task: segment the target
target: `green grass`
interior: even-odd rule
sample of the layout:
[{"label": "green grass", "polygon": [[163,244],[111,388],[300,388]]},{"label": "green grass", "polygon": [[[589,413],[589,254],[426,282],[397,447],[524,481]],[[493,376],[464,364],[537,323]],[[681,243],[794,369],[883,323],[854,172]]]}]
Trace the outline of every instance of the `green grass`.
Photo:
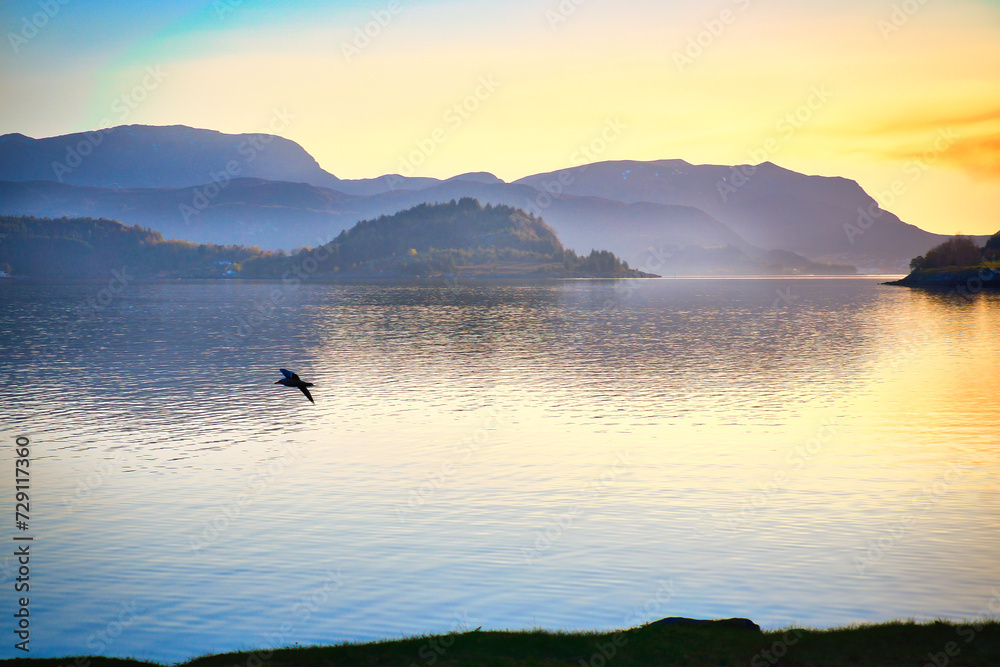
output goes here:
[{"label": "green grass", "polygon": [[[430,636],[365,644],[349,644],[282,649],[271,652],[244,652],[205,656],[183,664],[187,667],[363,667],[463,667],[467,666],[526,667],[645,667],[672,665],[719,667],[832,667],[836,666],[935,667],[995,667],[1000,664],[1000,620],[981,624],[959,625],[941,622],[919,625],[908,621],[828,630],[794,629],[762,633],[736,628],[696,626],[646,627],[615,633],[507,632],[492,631]],[[0,662],[28,667],[141,667],[155,663],[104,658],[18,659]]]}]

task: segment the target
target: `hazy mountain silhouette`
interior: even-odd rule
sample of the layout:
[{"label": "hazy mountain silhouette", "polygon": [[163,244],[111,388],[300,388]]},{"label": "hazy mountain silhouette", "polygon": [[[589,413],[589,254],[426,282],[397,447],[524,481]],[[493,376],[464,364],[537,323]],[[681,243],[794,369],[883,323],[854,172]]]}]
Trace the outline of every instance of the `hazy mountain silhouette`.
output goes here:
[{"label": "hazy mountain silhouette", "polygon": [[501,184],[505,182],[489,172],[468,172],[470,173],[461,174],[448,179],[446,181],[462,181],[492,184]]},{"label": "hazy mountain silhouette", "polygon": [[[539,199],[539,192],[528,186],[453,180],[419,191],[399,190],[365,198],[307,184],[236,178],[223,186],[213,185],[174,189],[158,188],[119,190],[70,186],[51,182],[0,182],[0,212],[41,217],[103,217],[157,229],[167,237],[202,243],[257,245],[266,248],[316,246],[326,242],[361,219],[390,215],[423,203],[437,204],[472,196],[485,204],[517,206],[546,219],[566,246],[584,254],[594,248],[610,250],[636,268],[647,272],[700,273],[724,271],[737,273],[828,272],[829,268],[815,265],[807,259],[790,252],[767,251],[748,243],[727,227],[697,208],[644,203],[629,204],[597,198],[563,196]],[[721,249],[707,254],[692,249],[708,247]]]},{"label": "hazy mountain silhouette", "polygon": [[338,189],[346,193],[371,194],[396,189],[417,188],[438,183],[437,179],[409,179],[394,175],[390,184],[385,177],[355,181],[342,180],[322,169],[316,160],[297,143],[276,135],[260,134],[230,134],[178,125],[174,126],[130,125],[35,140],[18,133],[0,136],[0,180],[21,181],[46,180],[81,186],[120,189],[151,188],[183,188],[242,177],[301,183]]},{"label": "hazy mountain silhouette", "polygon": [[[108,217],[161,230],[165,235],[199,242],[255,244],[271,248],[315,245],[363,219],[397,212],[422,203],[440,203],[471,196],[484,203],[512,205],[545,218],[568,247],[585,253],[592,248],[607,248],[640,269],[652,257],[702,256],[702,267],[683,270],[710,270],[715,258],[733,253],[691,253],[686,248],[732,247],[748,261],[811,271],[810,260],[859,265],[868,270],[905,270],[908,260],[942,241],[944,237],[925,232],[884,211],[852,180],[801,175],[766,162],[754,168],[690,164],[681,160],[603,162],[530,176],[508,184],[486,171],[463,174],[444,180],[387,175],[365,180],[342,180],[327,172],[297,143],[272,135],[235,135],[185,127],[124,126],[102,131],[35,140],[18,134],[0,136],[0,181],[0,213],[43,216],[85,216]],[[866,221],[865,211],[877,214]]]},{"label": "hazy mountain silhouette", "polygon": [[940,242],[946,237],[930,233],[903,222],[894,214],[880,209],[875,201],[855,182],[847,179],[804,175],[766,162],[755,167],[743,166],[692,165],[682,160],[661,160],[650,162],[626,161],[605,162],[527,177],[515,182],[541,188],[558,189],[568,194],[597,196],[624,202],[651,202],[692,206],[704,211],[725,224],[752,244],[767,248],[782,248],[822,261],[857,263],[900,263]]},{"label": "hazy mountain silhouette", "polygon": [[41,181],[21,183],[0,182],[0,211],[39,217],[89,217],[114,219],[129,225],[136,224],[162,231],[166,238],[177,238],[202,243],[258,245],[264,248],[290,248],[303,245],[317,245],[357,222],[358,217],[350,202],[356,198],[337,191],[300,183],[277,182],[258,179],[235,179],[208,197],[205,186],[171,189],[167,188],[111,189],[73,186]]}]

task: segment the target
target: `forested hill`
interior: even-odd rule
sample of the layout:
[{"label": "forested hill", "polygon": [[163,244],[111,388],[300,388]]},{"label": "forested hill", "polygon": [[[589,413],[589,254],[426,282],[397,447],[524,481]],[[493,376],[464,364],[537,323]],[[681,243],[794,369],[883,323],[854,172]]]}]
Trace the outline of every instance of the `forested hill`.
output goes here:
[{"label": "forested hill", "polygon": [[[476,199],[464,198],[441,204],[422,204],[390,216],[360,222],[324,246],[296,255],[295,261],[318,275],[354,275],[367,276],[469,274],[483,275],[626,276],[639,277],[644,274],[632,270],[610,252],[593,250],[586,258],[564,248],[554,232],[542,219],[510,206],[481,205]],[[246,275],[274,275],[275,262],[272,258],[245,262],[241,268]]]},{"label": "forested hill", "polygon": [[135,277],[258,278],[345,276],[430,276],[448,274],[582,276],[641,276],[608,251],[593,251],[586,258],[564,248],[551,228],[541,219],[509,206],[481,206],[475,199],[464,199],[444,204],[423,204],[397,214],[359,223],[319,249],[302,248],[291,253],[263,251],[255,246],[199,244],[176,240],[164,240],[159,232],[138,226],[126,226],[114,220],[85,218],[59,219],[0,216],[0,269],[16,276],[67,278],[103,277],[126,266]]},{"label": "forested hill", "polygon": [[476,199],[464,198],[445,204],[422,204],[394,215],[360,222],[350,229],[343,232],[332,244],[356,251],[370,257],[397,255],[412,248],[422,253],[433,249],[472,250],[487,248],[548,255],[564,249],[555,233],[542,219],[510,206],[481,206]]},{"label": "forested hill", "polygon": [[962,293],[975,292],[985,287],[1000,288],[1000,231],[988,239],[983,247],[979,247],[972,238],[960,235],[953,237],[933,248],[924,255],[913,258],[910,263],[911,273],[904,278],[888,284],[911,286],[952,287]]},{"label": "forested hill", "polygon": [[132,274],[146,277],[169,276],[215,277],[224,275],[230,264],[266,254],[256,247],[205,245],[176,240],[164,240],[159,232],[138,226],[126,226],[115,220],[86,218],[45,218],[0,216],[0,269],[16,276],[67,278],[106,277],[110,271],[127,267]]}]

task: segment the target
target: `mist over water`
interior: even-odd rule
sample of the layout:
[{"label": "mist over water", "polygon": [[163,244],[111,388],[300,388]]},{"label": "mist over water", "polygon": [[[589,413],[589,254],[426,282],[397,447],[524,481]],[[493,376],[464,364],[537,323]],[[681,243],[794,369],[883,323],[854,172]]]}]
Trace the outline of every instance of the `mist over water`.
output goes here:
[{"label": "mist over water", "polygon": [[[977,618],[1000,589],[1000,493],[996,378],[1000,376],[1000,294],[959,295],[882,286],[873,278],[568,281],[542,285],[307,285],[231,282],[131,283],[106,304],[96,284],[0,281],[0,438],[11,470],[15,437],[30,437],[32,452],[32,656],[101,654],[177,662],[198,654],[256,647],[375,639],[476,628],[597,629],[629,626],[671,615],[751,618],[766,628],[793,624],[823,627],[888,619]],[[274,384],[286,367],[313,383],[314,406],[297,390]],[[3,586],[13,581],[12,558],[2,557]],[[13,511],[13,483],[6,483],[3,498]]]}]

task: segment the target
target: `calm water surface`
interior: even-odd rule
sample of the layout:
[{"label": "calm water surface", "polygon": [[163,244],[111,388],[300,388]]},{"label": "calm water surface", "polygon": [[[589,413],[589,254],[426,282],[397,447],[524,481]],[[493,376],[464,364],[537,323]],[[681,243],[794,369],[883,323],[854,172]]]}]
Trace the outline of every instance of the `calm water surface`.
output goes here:
[{"label": "calm water surface", "polygon": [[[1,491],[9,516],[14,514],[13,443],[19,434],[31,439],[31,656],[101,654],[177,662],[201,653],[282,645],[376,639],[469,628],[603,629],[630,626],[669,615],[752,618],[763,626],[827,626],[901,618],[974,619],[1000,600],[1000,353],[1000,294],[956,295],[882,286],[860,279],[574,281],[542,286],[289,286],[227,282],[132,283],[115,295],[99,284],[38,284],[0,280],[0,452],[9,476]],[[13,557],[1,557],[5,637],[0,657],[12,657]],[[316,383],[313,406],[296,390],[275,385],[283,366]]]}]

